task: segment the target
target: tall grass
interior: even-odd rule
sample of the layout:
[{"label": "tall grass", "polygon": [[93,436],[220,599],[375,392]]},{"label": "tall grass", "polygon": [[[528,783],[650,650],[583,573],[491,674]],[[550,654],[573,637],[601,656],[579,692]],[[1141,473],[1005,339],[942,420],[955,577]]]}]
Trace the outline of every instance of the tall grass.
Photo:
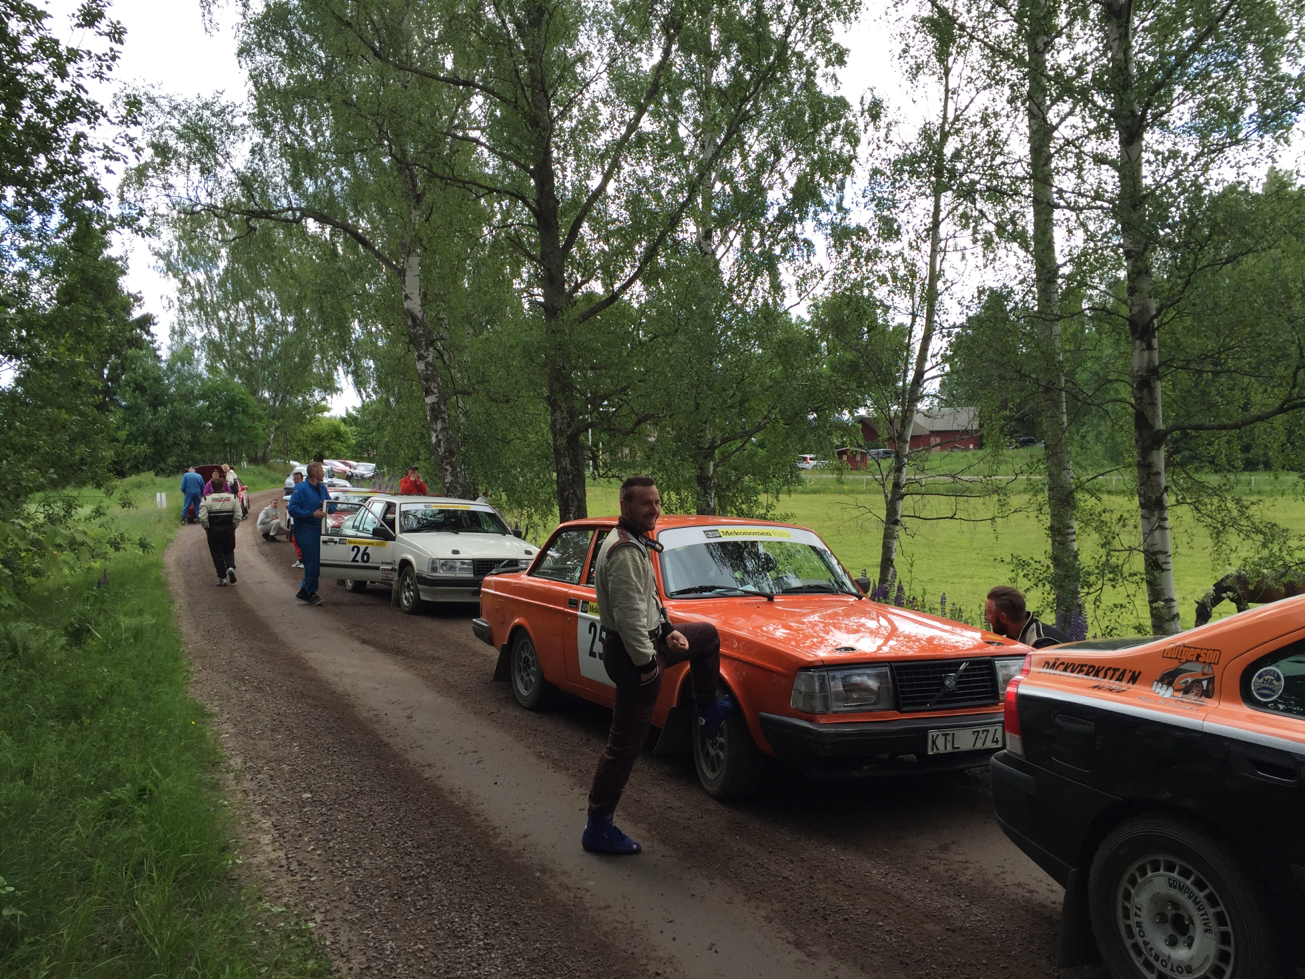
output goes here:
[{"label": "tall grass", "polygon": [[137,477],[123,485],[142,506],[118,517],[131,536],[145,535],[154,547],[150,553],[120,554],[70,577],[49,581],[0,620],[0,938],[0,974],[6,977],[319,976],[330,970],[309,932],[299,924],[269,925],[255,892],[232,873],[238,858],[235,820],[217,785],[220,756],[204,709],[187,695],[188,668],[162,575],[161,552],[178,523],[174,507],[154,509],[153,494],[164,480]]}]

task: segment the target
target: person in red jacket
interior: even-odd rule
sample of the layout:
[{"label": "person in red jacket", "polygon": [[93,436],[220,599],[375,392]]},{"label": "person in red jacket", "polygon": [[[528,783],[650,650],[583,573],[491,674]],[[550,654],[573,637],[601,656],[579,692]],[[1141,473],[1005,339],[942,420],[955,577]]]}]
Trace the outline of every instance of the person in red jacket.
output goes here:
[{"label": "person in red jacket", "polygon": [[429,495],[428,488],[418,473],[418,466],[409,466],[406,476],[401,479],[399,489],[399,495],[406,495],[425,496]]}]

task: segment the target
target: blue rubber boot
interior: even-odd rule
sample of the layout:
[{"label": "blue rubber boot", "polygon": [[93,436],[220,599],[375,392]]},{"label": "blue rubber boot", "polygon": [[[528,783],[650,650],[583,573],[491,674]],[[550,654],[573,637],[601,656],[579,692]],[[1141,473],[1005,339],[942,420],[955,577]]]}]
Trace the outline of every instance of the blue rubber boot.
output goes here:
[{"label": "blue rubber boot", "polygon": [[706,738],[711,738],[718,732],[725,719],[735,708],[735,703],[728,695],[698,709],[698,723],[701,734]]},{"label": "blue rubber boot", "polygon": [[614,855],[632,855],[641,852],[641,844],[625,835],[621,830],[613,825],[613,814],[590,814],[582,838],[582,847],[586,852]]}]

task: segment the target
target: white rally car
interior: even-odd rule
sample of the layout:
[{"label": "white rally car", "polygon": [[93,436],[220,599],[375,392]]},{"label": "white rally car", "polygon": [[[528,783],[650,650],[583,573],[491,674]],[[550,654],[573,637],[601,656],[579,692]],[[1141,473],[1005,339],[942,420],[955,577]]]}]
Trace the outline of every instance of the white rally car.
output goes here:
[{"label": "white rally car", "polygon": [[376,493],[364,500],[332,500],[330,513],[323,520],[321,542],[321,576],[343,579],[349,591],[362,591],[372,582],[394,588],[397,603],[406,613],[417,613],[425,602],[478,602],[482,579],[492,573],[526,569],[538,549],[515,536],[491,506],[453,498]]}]

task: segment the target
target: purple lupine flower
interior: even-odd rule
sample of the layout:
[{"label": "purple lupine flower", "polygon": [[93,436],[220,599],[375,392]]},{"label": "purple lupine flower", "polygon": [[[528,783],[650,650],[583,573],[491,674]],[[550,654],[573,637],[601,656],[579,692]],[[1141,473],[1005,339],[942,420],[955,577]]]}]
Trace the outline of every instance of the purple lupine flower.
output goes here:
[{"label": "purple lupine flower", "polygon": [[897,587],[893,603],[898,607],[904,607],[906,598],[903,583],[899,580],[897,583]]},{"label": "purple lupine flower", "polygon": [[108,579],[107,568],[103,573],[99,580],[98,579],[95,586],[97,590],[101,589],[107,586]]},{"label": "purple lupine flower", "polygon": [[1081,641],[1087,638],[1088,625],[1086,616],[1081,606],[1075,609],[1072,617],[1070,629],[1068,633],[1072,641]]},{"label": "purple lupine flower", "polygon": [[947,597],[944,591],[940,597],[940,617],[947,617]]}]

